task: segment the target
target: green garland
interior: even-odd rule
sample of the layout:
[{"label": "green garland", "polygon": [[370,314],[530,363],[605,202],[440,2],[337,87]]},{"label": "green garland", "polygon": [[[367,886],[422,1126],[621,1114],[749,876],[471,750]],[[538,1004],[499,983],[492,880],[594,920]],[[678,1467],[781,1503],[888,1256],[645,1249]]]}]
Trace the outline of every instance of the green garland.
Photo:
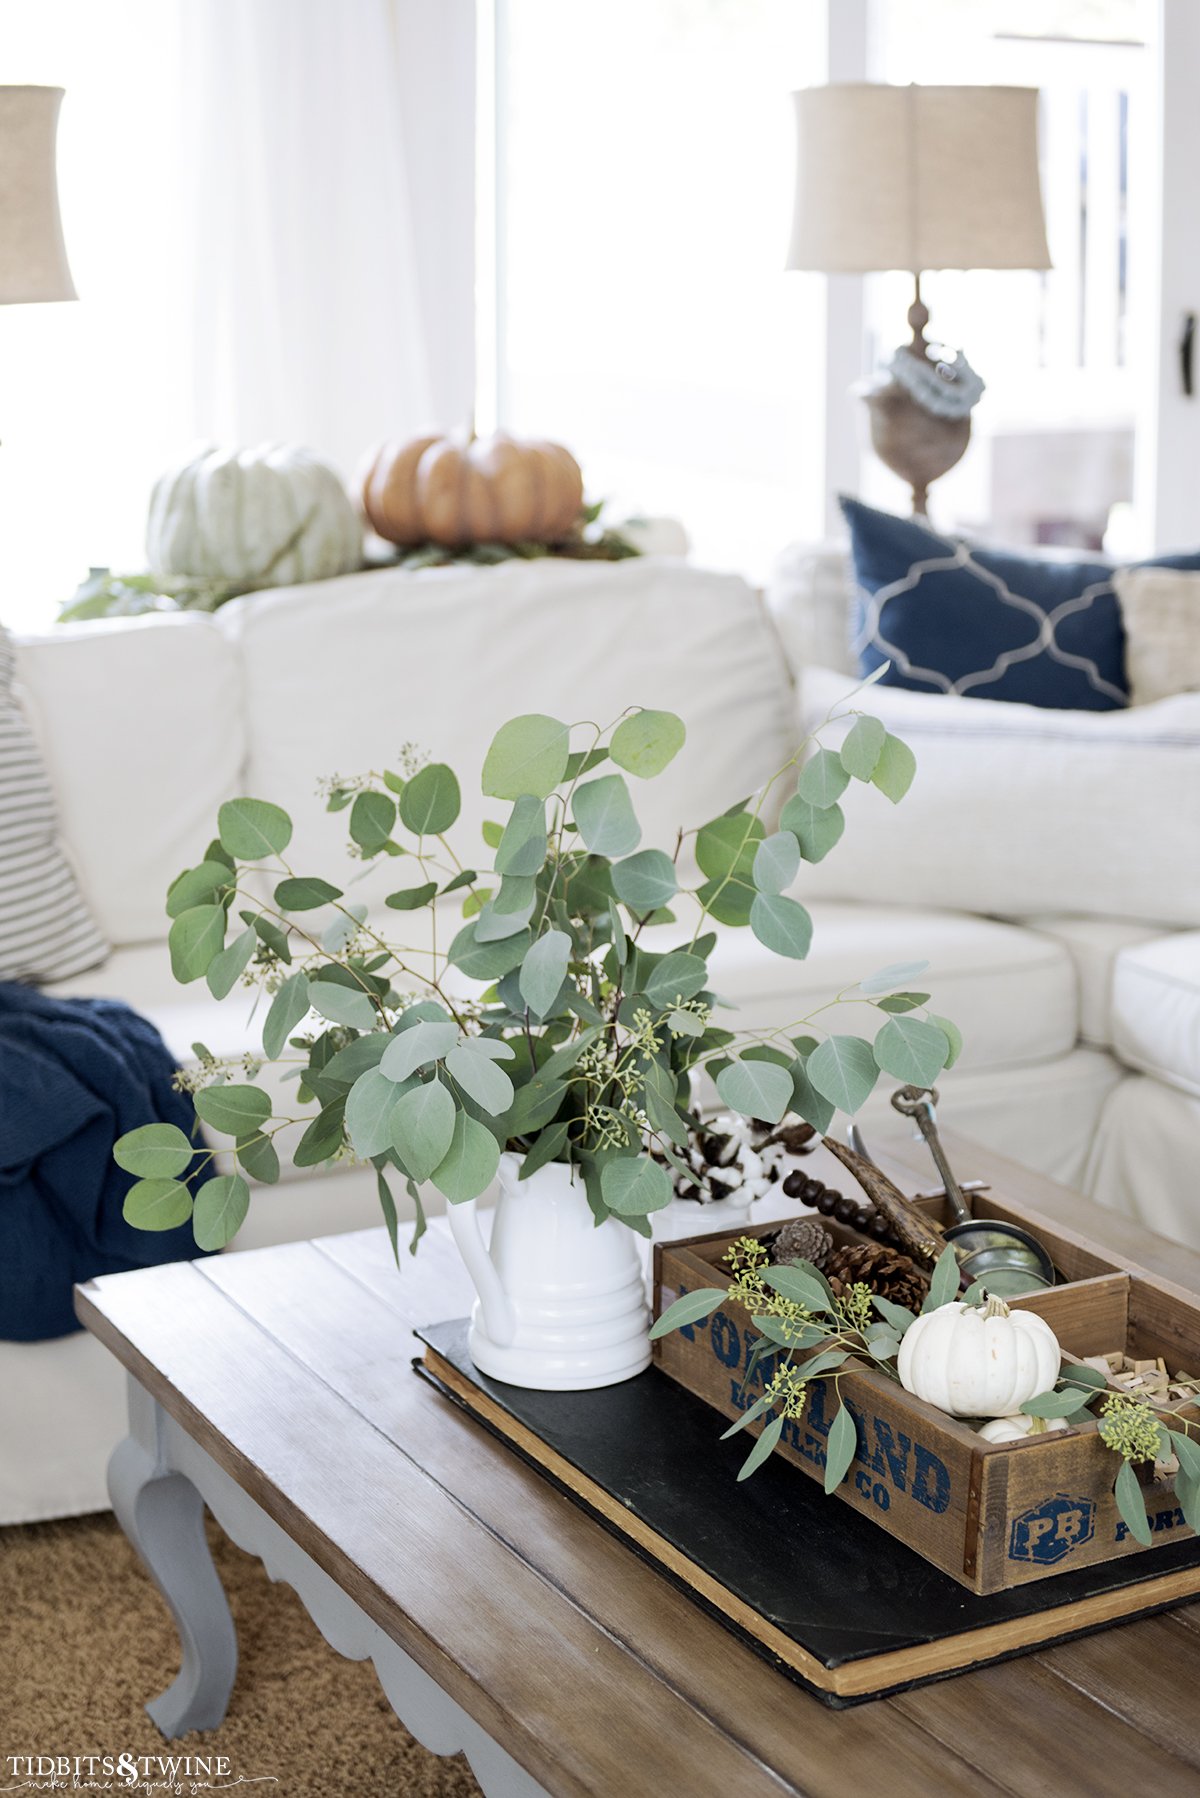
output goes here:
[{"label": "green garland", "polygon": [[[94,567],[69,601],[62,606],[56,621],[61,624],[166,611],[214,612],[234,598],[270,586],[270,567],[256,578],[232,580],[203,576],[180,576],[155,573],[115,573],[108,568]],[[603,500],[585,506],[570,534],[555,543],[527,540],[512,544],[487,542],[456,548],[428,542],[364,562],[363,569],[393,566],[412,572],[449,565],[484,566],[549,558],[612,562],[638,557],[644,553],[617,528],[600,524]],[[271,567],[294,546],[294,536],[272,560]]]}]

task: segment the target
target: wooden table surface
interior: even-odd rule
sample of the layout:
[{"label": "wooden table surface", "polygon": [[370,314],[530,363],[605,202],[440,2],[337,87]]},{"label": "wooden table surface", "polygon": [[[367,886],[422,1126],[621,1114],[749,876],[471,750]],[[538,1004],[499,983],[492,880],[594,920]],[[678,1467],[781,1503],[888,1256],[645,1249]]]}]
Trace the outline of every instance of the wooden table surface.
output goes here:
[{"label": "wooden table surface", "polygon": [[[382,1229],[98,1279],[78,1291],[80,1316],[175,1419],[326,1572],[550,1793],[609,1798],[753,1798],[1006,1793],[1021,1798],[1200,1793],[1200,1604],[847,1711],[831,1711],[785,1679],[411,1371],[413,1326],[465,1314],[472,1292],[444,1225],[436,1225],[398,1275]],[[1056,1186],[949,1138],[962,1178],[977,1176],[1200,1294],[1200,1256],[1155,1238]],[[912,1150],[910,1189],[929,1179],[919,1149]]]}]

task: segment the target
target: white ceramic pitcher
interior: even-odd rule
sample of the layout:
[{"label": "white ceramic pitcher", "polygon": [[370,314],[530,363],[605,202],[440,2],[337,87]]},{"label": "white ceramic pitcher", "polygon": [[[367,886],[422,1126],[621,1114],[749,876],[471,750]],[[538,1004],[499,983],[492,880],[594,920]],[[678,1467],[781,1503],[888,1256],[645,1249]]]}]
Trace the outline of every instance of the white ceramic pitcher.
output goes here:
[{"label": "white ceramic pitcher", "polygon": [[447,1206],[451,1231],[479,1295],[473,1310],[469,1339],[470,1355],[481,1372],[514,1385],[543,1390],[580,1390],[616,1383],[642,1371],[650,1363],[649,1321],[636,1234],[613,1219],[596,1226],[579,1171],[563,1163],[549,1162],[525,1181],[519,1181],[520,1157],[506,1152],[500,1160],[498,1197],[489,1251],[481,1232],[475,1201]]}]

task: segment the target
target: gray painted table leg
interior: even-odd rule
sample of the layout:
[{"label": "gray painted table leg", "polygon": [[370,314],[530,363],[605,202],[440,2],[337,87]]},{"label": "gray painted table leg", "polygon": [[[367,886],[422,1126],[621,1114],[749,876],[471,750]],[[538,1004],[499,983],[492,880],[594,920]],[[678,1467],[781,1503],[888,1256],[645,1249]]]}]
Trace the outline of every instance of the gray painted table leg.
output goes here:
[{"label": "gray painted table leg", "polygon": [[359,1607],[355,1601],[130,1377],[130,1435],[114,1452],[109,1468],[109,1490],[117,1517],[173,1613],[184,1652],[180,1673],[169,1689],[145,1708],[166,1737],[218,1727],[224,1718],[236,1673],[236,1637],[227,1601],[210,1556],[203,1526],[204,1505],[236,1546],[261,1561],[270,1578],[290,1584],[330,1647],[348,1659],[372,1661],[388,1700],[403,1726],[435,1756],[463,1752],[487,1798],[550,1798],[544,1788]]},{"label": "gray painted table leg", "polygon": [[130,1435],[115,1449],[108,1468],[109,1493],[117,1518],[171,1611],[180,1637],[182,1656],[179,1674],[166,1691],[146,1705],[147,1712],[168,1740],[192,1730],[211,1730],[223,1721],[236,1675],[237,1647],[233,1620],[205,1538],[203,1500],[188,1478],[166,1464],[161,1443],[162,1414],[155,1402],[132,1376],[129,1383]]}]

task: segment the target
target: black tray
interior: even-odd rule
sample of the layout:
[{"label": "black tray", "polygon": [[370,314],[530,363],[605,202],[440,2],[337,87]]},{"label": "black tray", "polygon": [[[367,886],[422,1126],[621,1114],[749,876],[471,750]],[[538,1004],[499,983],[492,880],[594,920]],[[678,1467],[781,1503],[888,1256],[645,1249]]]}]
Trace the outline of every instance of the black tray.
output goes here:
[{"label": "black tray", "polygon": [[478,1373],[467,1352],[467,1322],[461,1319],[418,1331],[427,1353],[414,1367],[772,1662],[833,1707],[862,1702],[1188,1601],[1200,1593],[1200,1537],[986,1596],[976,1596],[775,1456],[740,1486],[735,1477],[750,1445],[743,1435],[721,1442],[722,1416],[653,1368],[620,1384],[585,1392],[543,1392],[511,1386]]}]

